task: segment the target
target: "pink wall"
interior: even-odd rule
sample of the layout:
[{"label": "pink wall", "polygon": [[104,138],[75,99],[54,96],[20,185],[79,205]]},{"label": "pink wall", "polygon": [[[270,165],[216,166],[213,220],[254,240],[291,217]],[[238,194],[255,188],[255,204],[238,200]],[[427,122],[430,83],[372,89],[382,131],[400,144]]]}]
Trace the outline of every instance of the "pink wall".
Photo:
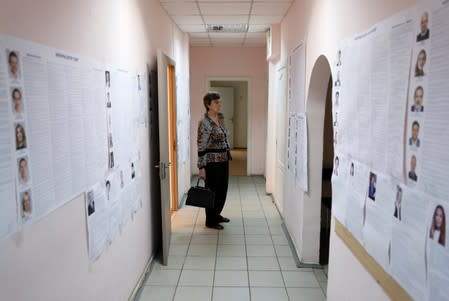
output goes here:
[{"label": "pink wall", "polygon": [[[417,3],[417,0],[399,0],[395,1],[383,0],[375,1],[341,0],[337,1],[327,0],[306,0],[295,1],[281,24],[281,58],[270,69],[270,81],[277,76],[275,70],[285,63],[291,50],[301,42],[305,42],[306,48],[306,99],[308,114],[319,106],[319,100],[310,92],[316,92],[309,88],[317,83],[311,83],[312,77],[312,71],[319,57],[323,55],[328,61],[332,61],[337,49],[337,43],[342,39],[363,31],[381,20],[410,7]],[[276,185],[283,185],[288,194],[296,197],[285,201],[284,217],[289,231],[302,261],[317,262],[317,243],[319,243],[319,231],[320,211],[317,205],[320,201],[321,191],[321,178],[312,177],[311,171],[320,171],[322,167],[322,160],[312,160],[309,155],[309,191],[306,193],[284,179],[275,180]],[[383,293],[382,289],[346,247],[332,228],[331,237],[328,290],[327,300],[360,300],[362,293],[365,300],[388,300],[387,296]],[[308,136],[320,138],[323,120],[309,118],[308,123]],[[322,150],[318,149],[315,144],[310,143],[311,139],[309,138],[309,154],[321,154]],[[278,100],[274,97],[269,98],[270,105]],[[322,79],[327,83],[328,78]],[[270,95],[276,95],[270,91]]]},{"label": "pink wall", "polygon": [[[64,300],[68,301],[99,300],[119,301],[128,300],[146,264],[154,253],[149,186],[145,184],[142,188],[142,207],[123,228],[121,232],[103,254],[94,262],[89,262],[87,251],[87,236],[84,197],[80,195],[44,218],[26,226],[19,232],[0,242],[0,300]],[[179,45],[178,53],[188,53],[188,36],[180,32],[161,7],[159,0],[94,1],[88,0],[67,1],[51,0],[0,0],[0,33],[15,36],[96,60],[132,70],[146,70],[146,64],[155,65],[157,48],[161,49],[170,56],[177,57],[174,45]],[[140,131],[140,151],[143,167],[149,166],[149,138],[148,128],[141,126]],[[188,56],[177,64],[184,72],[178,80],[188,82]],[[143,183],[150,183],[148,168],[142,168]],[[190,129],[189,123],[186,127],[187,134]]]},{"label": "pink wall", "polygon": [[196,175],[197,151],[196,141],[198,121],[202,118],[205,111],[202,100],[207,88],[207,79],[210,77],[232,77],[247,78],[250,80],[249,93],[252,100],[250,106],[251,111],[250,116],[251,123],[248,126],[251,132],[248,145],[248,163],[253,167],[249,170],[251,174],[263,174],[265,167],[264,163],[265,159],[266,126],[267,94],[268,75],[266,59],[266,52],[265,48],[223,48],[201,47],[192,47],[190,50],[190,66],[191,124],[191,157],[192,173]]}]

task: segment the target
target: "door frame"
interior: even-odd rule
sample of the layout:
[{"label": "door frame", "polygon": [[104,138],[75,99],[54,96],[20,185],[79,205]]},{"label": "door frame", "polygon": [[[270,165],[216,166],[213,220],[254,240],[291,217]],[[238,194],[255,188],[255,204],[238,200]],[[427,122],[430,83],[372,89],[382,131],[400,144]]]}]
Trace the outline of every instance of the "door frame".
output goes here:
[{"label": "door frame", "polygon": [[[173,199],[177,199],[177,194],[173,196],[174,191],[174,185],[178,180],[172,179],[172,175],[177,178],[176,164],[172,164],[170,160],[173,156],[177,158],[176,143],[176,130],[174,138],[172,133],[173,125],[176,129],[176,113],[172,105],[176,102],[176,78],[175,73],[176,63],[171,57],[165,54],[162,50],[158,49],[157,53],[158,97],[158,104],[160,152],[159,157],[159,176],[161,185],[161,196],[162,240],[161,265],[168,265],[168,256],[170,247],[172,208]],[[170,150],[174,150],[174,154]]]},{"label": "door frame", "polygon": [[246,82],[248,90],[247,111],[247,169],[246,174],[250,176],[252,169],[252,160],[250,156],[252,153],[253,146],[252,143],[252,133],[251,129],[252,121],[252,98],[251,79],[248,77],[215,77],[211,76],[206,78],[206,82],[205,87],[206,87],[206,91],[210,91],[212,81],[217,81],[240,82]]}]

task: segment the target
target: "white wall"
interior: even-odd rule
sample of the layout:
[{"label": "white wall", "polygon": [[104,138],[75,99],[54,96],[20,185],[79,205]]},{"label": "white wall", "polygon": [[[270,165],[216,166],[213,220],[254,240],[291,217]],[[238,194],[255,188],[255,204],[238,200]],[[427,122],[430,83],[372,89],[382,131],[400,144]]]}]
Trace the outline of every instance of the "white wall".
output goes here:
[{"label": "white wall", "polygon": [[[128,299],[153,251],[151,211],[149,192],[149,129],[141,126],[140,130],[143,185],[142,190],[143,206],[99,259],[91,264],[88,259],[84,199],[81,195],[37,222],[27,226],[23,230],[0,242],[0,300],[95,300],[122,301]],[[147,63],[154,66],[157,47],[178,60],[179,81],[188,82],[188,37],[177,29],[161,7],[158,0],[73,0],[0,0],[0,33],[12,35],[117,66],[127,67],[131,70],[144,69]],[[181,127],[180,134],[188,133],[190,127],[188,109],[189,99],[188,84],[184,96],[179,98],[178,113],[186,118],[185,124]],[[190,176],[189,161],[181,166],[180,177]],[[188,153],[189,146],[185,142],[179,147]]]},{"label": "white wall", "polygon": [[[335,1],[331,0],[310,0],[306,1],[296,1],[292,6],[281,24],[281,51],[280,62],[287,59],[288,55],[295,46],[302,41],[306,41],[306,99],[313,99],[309,94],[309,87],[311,83],[312,71],[319,56],[323,55],[329,62],[333,61],[339,40],[365,30],[376,23],[400,11],[414,5],[418,1],[412,0],[386,1],[388,0],[372,1],[344,0]],[[290,194],[285,196],[284,216],[287,222],[287,226],[302,260],[308,262],[317,262],[318,254],[317,241],[319,241],[319,230],[321,181],[310,181],[309,193],[305,193],[294,186],[292,181],[286,179],[282,184],[287,186],[286,191],[291,190]],[[332,230],[331,258],[329,269],[330,273],[328,291],[328,300],[359,300],[352,291],[363,291],[365,296],[378,296],[380,300],[385,300],[386,296],[382,294],[382,290],[354,258],[352,254],[343,250],[344,245]],[[321,173],[322,160],[309,161],[309,179],[313,178],[311,173]],[[322,127],[311,123],[320,121],[309,119],[309,136],[318,135],[322,138]],[[269,76],[270,80],[276,76],[275,70],[281,66],[275,61],[275,68],[269,68],[270,72]],[[338,284],[353,279],[359,280],[351,284],[351,289]],[[269,106],[277,101],[270,91]],[[306,104],[309,109],[320,107],[313,104]],[[346,265],[336,264],[336,261],[346,262]],[[274,180],[277,186],[281,181]],[[327,82],[323,89],[327,89]],[[309,145],[309,152],[313,148]]]}]

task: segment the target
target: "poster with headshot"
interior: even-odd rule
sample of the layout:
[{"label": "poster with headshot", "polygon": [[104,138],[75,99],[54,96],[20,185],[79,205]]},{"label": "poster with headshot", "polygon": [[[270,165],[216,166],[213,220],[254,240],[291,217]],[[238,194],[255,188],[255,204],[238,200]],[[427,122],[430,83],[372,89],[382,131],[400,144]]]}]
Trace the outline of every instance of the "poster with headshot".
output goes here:
[{"label": "poster with headshot", "polygon": [[88,252],[90,261],[94,261],[103,253],[107,246],[110,228],[109,225],[109,213],[105,195],[105,188],[99,183],[92,186],[84,193],[86,219],[88,242]]},{"label": "poster with headshot", "polygon": [[444,201],[442,200],[434,199],[432,203],[430,204],[428,212],[428,227],[427,252],[428,256],[427,260],[428,280],[428,300],[449,300],[449,296],[446,289],[449,282],[449,272],[446,268],[449,264],[449,251],[448,249],[449,243],[447,235],[448,231],[447,213],[449,209],[449,202]]}]

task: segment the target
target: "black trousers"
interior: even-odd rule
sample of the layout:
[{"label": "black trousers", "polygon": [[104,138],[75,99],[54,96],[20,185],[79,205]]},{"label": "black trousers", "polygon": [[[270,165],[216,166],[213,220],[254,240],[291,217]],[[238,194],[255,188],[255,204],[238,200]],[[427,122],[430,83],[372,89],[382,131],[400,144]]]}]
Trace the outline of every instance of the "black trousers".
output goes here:
[{"label": "black trousers", "polygon": [[218,223],[220,214],[221,213],[225,203],[227,194],[229,177],[229,161],[219,162],[208,163],[206,166],[206,175],[205,186],[214,192],[215,192],[215,208],[205,208],[206,216],[206,225],[213,225]]}]

